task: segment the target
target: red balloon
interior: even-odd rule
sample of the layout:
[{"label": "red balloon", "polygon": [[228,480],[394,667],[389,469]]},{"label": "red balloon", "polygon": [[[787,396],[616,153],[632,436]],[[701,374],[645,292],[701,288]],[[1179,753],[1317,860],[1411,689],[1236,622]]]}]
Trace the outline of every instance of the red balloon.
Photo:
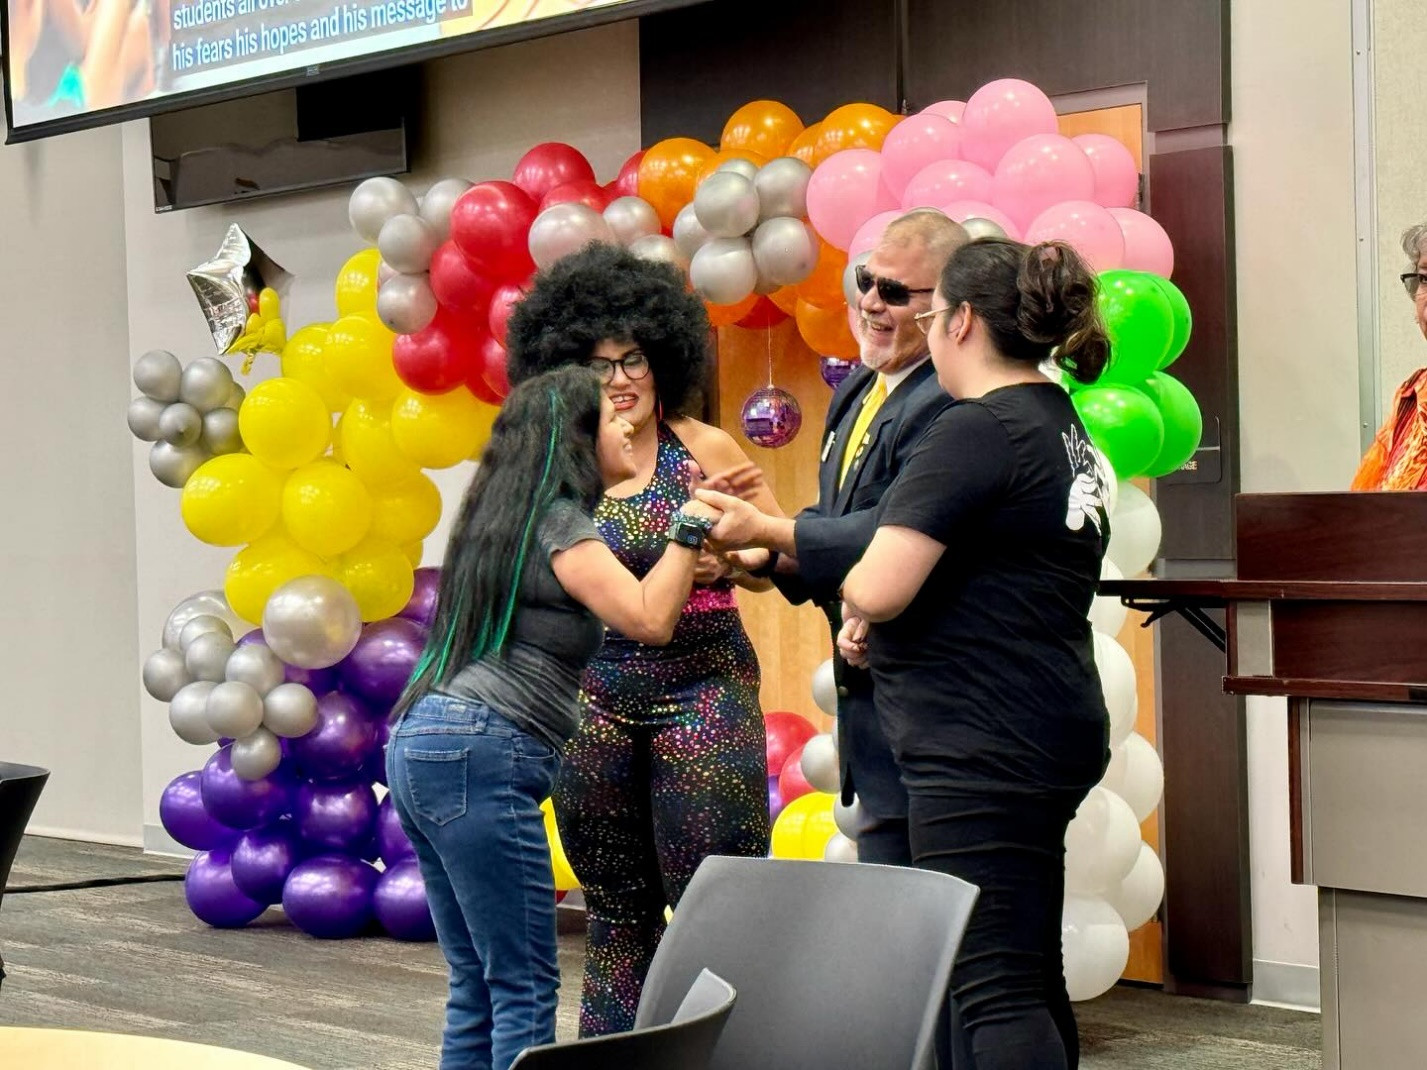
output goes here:
[{"label": "red balloon", "polygon": [[804,747],[800,745],[788,758],[781,771],[779,778],[779,790],[782,801],[785,806],[800,796],[808,794],[815,790],[802,774],[801,763]]},{"label": "red balloon", "polygon": [[513,183],[493,181],[479,184],[466,191],[453,206],[450,223],[451,240],[479,270],[498,279],[524,278],[535,268],[528,249],[528,232],[537,214],[537,201]]},{"label": "red balloon", "polygon": [[479,271],[452,241],[447,241],[437,248],[430,265],[430,284],[439,304],[443,307],[458,312],[479,314],[488,306],[497,284]]},{"label": "red balloon", "polygon": [[556,187],[579,180],[594,182],[594,169],[584,155],[567,143],[549,142],[537,145],[526,153],[516,165],[512,181],[538,202]]},{"label": "red balloon", "polygon": [[795,713],[778,711],[765,713],[767,768],[769,776],[779,776],[791,753],[800,749],[805,742],[818,733],[816,727],[804,717]]},{"label": "red balloon", "polygon": [[605,187],[592,180],[578,180],[558,186],[545,195],[538,208],[542,212],[553,205],[564,203],[582,203],[596,211],[602,213],[616,195],[609,193]]},{"label": "red balloon", "polygon": [[436,318],[422,331],[409,335],[399,335],[393,345],[393,362],[396,373],[403,383],[413,390],[427,394],[447,393],[467,380],[476,353],[472,343],[476,340],[469,326],[448,313],[439,310]]},{"label": "red balloon", "polygon": [[497,288],[490,301],[488,315],[488,328],[490,334],[502,348],[507,344],[507,332],[508,322],[514,308],[526,295],[526,291],[519,286],[511,284],[504,284]]},{"label": "red balloon", "polygon": [[625,196],[638,196],[638,184],[639,166],[645,151],[641,149],[632,155],[622,166],[615,180],[608,185],[613,191],[614,197]]},{"label": "red balloon", "polygon": [[760,329],[769,328],[786,320],[790,317],[766,296],[760,296],[757,302],[747,314],[736,322],[736,326],[749,329]]},{"label": "red balloon", "polygon": [[509,395],[511,389],[507,371],[507,351],[492,336],[488,336],[480,347],[476,360],[478,371],[489,392],[495,395],[497,405]]}]

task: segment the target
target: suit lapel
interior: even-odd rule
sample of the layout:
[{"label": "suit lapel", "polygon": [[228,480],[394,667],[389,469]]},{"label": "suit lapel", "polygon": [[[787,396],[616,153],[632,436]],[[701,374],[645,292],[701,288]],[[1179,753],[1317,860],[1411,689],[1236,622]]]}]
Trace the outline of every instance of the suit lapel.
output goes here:
[{"label": "suit lapel", "polygon": [[836,491],[835,516],[845,513],[862,476],[867,460],[873,453],[884,430],[900,413],[901,409],[917,388],[931,375],[933,370],[931,362],[927,360],[908,375],[886,399],[869,426],[867,446],[853,463],[842,486]]}]

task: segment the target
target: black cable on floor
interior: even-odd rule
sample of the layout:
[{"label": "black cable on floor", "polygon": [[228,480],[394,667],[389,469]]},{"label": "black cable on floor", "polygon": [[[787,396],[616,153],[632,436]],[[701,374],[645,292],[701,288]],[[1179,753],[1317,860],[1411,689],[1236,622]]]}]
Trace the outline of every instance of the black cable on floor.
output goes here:
[{"label": "black cable on floor", "polygon": [[134,884],[183,881],[185,874],[148,874],[125,877],[98,878],[86,880],[37,885],[19,885],[5,888],[4,895],[10,895],[71,890],[77,890]]}]

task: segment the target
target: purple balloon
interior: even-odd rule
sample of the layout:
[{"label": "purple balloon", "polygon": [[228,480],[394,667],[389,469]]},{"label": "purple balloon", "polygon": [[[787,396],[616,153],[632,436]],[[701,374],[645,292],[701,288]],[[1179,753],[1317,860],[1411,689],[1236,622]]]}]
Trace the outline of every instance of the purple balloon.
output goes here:
[{"label": "purple balloon", "polygon": [[425,644],[426,630],[414,621],[398,617],[375,622],[365,626],[361,637],[353,650],[340,665],[345,689],[355,692],[374,711],[388,711],[400,696],[415,668]]},{"label": "purple balloon", "polygon": [[768,777],[768,795],[770,816],[770,820],[776,820],[783,809],[785,804],[782,798],[780,786],[780,776],[774,775]]},{"label": "purple balloon", "polygon": [[823,380],[829,387],[836,389],[861,362],[857,360],[849,360],[832,356],[821,356],[820,361],[820,374]]},{"label": "purple balloon", "polygon": [[776,386],[769,386],[756,391],[747,398],[742,409],[741,420],[743,433],[754,444],[769,448],[778,448],[789,444],[801,429],[802,417],[800,405],[792,394]]},{"label": "purple balloon", "polygon": [[376,918],[389,935],[399,940],[414,941],[430,941],[436,938],[435,928],[425,893],[424,884],[416,861],[413,857],[388,867],[378,881],[373,897],[373,907]]},{"label": "purple balloon", "polygon": [[370,785],[363,783],[332,784],[307,783],[298,788],[295,807],[297,828],[303,839],[317,850],[354,854],[367,848],[372,839],[378,808],[375,795]]},{"label": "purple balloon", "polygon": [[[308,669],[285,664],[285,682],[301,683],[319,695],[338,688],[339,676],[335,668],[317,669]],[[246,634],[239,640],[237,645],[247,645],[251,644],[269,646],[261,628],[257,628]]]},{"label": "purple balloon", "polygon": [[180,775],[170,782],[161,795],[159,811],[162,826],[175,841],[196,852],[230,847],[237,841],[238,833],[215,819],[204,807],[201,788],[201,773],[195,770]]},{"label": "purple balloon", "polygon": [[390,867],[408,859],[414,859],[414,850],[401,825],[389,794],[380,804],[376,824],[376,840],[381,858],[385,865]]},{"label": "purple balloon", "polygon": [[241,892],[256,901],[268,904],[280,903],[287,877],[303,857],[300,839],[290,823],[282,822],[270,828],[252,830],[242,835],[232,850],[231,865],[234,882]]},{"label": "purple balloon", "polygon": [[317,700],[318,718],[316,726],[306,735],[291,741],[289,750],[301,773],[315,780],[351,780],[359,774],[378,745],[378,725],[356,699],[344,693],[334,691],[323,695]]},{"label": "purple balloon", "polygon": [[270,824],[291,810],[296,781],[284,764],[267,776],[256,780],[244,780],[232,770],[229,748],[225,747],[211,755],[201,773],[201,790],[204,807],[215,819],[232,828],[244,831]]},{"label": "purple balloon", "polygon": [[387,785],[386,764],[386,748],[390,731],[390,724],[385,718],[375,722],[377,731],[377,746],[364,767],[362,777],[366,779],[383,785]]},{"label": "purple balloon", "polygon": [[282,906],[290,921],[302,931],[317,938],[338,939],[355,936],[371,922],[373,893],[378,879],[378,870],[364,862],[347,856],[326,854],[303,861],[292,872],[283,889]]},{"label": "purple balloon", "polygon": [[230,865],[231,855],[227,850],[200,851],[192,860],[185,876],[185,898],[191,910],[200,920],[213,927],[234,928],[245,926],[263,913],[268,905],[248,897],[236,886]]},{"label": "purple balloon", "polygon": [[414,575],[415,582],[412,596],[405,607],[398,613],[399,617],[411,620],[429,629],[434,616],[441,571],[438,567],[423,567],[415,570]]}]

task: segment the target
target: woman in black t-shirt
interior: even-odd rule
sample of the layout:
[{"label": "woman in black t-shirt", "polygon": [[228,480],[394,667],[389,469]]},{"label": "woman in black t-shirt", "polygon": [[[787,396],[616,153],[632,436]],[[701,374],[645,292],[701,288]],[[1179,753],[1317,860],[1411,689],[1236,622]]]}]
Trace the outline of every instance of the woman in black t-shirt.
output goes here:
[{"label": "woman in black t-shirt", "polygon": [[982,240],[958,250],[942,273],[931,310],[921,314],[940,384],[958,401],[938,416],[882,501],[877,535],[844,585],[843,653],[874,673],[878,709],[910,792],[910,843],[917,866],[951,873],[980,886],[980,897],[961,948],[953,986],[979,1070],[1057,1070],[1078,1065],[1078,1039],[1063,977],[1060,930],[1066,826],[1108,762],[1108,719],[1092,654],[1089,612],[1108,536],[1105,473],[1066,392],[1039,371],[1056,346],[1054,361],[1082,382],[1097,379],[1108,358],[1108,344],[1096,311],[1094,277],[1069,246]]}]

